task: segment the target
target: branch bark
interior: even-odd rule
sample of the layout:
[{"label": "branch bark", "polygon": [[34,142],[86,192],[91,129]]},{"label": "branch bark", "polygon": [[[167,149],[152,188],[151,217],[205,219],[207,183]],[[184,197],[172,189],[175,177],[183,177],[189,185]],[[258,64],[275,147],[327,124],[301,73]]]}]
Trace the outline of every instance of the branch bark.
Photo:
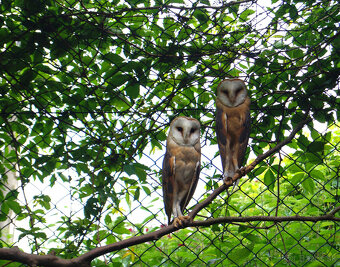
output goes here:
[{"label": "branch bark", "polygon": [[[239,217],[229,217],[213,218],[202,221],[184,222],[183,228],[190,227],[208,226],[221,223],[242,222],[262,221],[281,222],[288,221],[286,222],[295,221],[305,221],[316,222],[329,220],[336,221],[340,221],[340,217],[335,217],[336,212],[340,211],[340,206],[325,215],[319,216],[282,216],[278,217],[274,216],[261,216]],[[141,236],[137,236],[111,244],[101,247],[96,248],[82,255],[77,259],[83,259],[84,261],[88,261],[105,254],[111,252],[150,241],[155,241],[164,236],[179,229],[173,226],[174,225],[170,225],[164,228]]]},{"label": "branch bark", "polygon": [[[202,221],[195,221],[189,224],[190,226],[194,227],[205,226],[209,226],[215,224],[225,223],[240,222],[251,222],[258,221],[263,222],[261,221],[274,222],[276,223],[281,222],[306,221],[315,222],[331,220],[334,221],[340,221],[340,217],[335,217],[335,215],[331,213],[328,213],[328,214],[320,216],[301,216],[297,215],[293,216],[259,216],[237,217],[227,217],[213,218]],[[339,210],[340,206],[339,208],[338,206],[338,212]]]},{"label": "branch bark", "polygon": [[83,267],[91,267],[91,261],[83,261],[79,258],[69,259],[63,259],[53,255],[38,255],[26,253],[22,251],[17,247],[10,248],[0,248],[0,259],[23,263],[32,266],[62,267],[68,267],[66,266],[72,267],[76,266]]}]

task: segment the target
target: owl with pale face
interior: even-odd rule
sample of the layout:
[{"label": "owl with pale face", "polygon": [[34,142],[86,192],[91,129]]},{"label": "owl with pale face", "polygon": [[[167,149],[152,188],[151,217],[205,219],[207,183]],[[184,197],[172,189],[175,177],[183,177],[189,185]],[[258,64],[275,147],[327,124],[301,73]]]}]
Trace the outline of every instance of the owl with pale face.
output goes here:
[{"label": "owl with pale face", "polygon": [[173,120],[170,125],[169,133],[167,138],[166,151],[163,162],[162,173],[162,178],[163,196],[166,214],[168,218],[168,225],[172,222],[171,218],[174,217],[173,224],[176,227],[182,226],[184,220],[189,219],[189,216],[183,216],[183,211],[188,204],[192,197],[196,188],[199,177],[200,169],[201,150],[200,143],[200,123],[195,119],[182,116]]},{"label": "owl with pale face", "polygon": [[217,88],[216,107],[216,132],[218,145],[222,163],[224,181],[228,184],[237,171],[241,168],[244,160],[250,133],[250,99],[247,95],[247,91],[245,83],[239,79],[228,79],[221,81]]}]

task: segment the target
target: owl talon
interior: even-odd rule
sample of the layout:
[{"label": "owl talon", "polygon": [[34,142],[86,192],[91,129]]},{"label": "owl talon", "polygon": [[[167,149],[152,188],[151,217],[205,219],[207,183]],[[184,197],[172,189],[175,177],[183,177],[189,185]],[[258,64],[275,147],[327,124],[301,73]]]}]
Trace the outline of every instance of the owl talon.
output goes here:
[{"label": "owl talon", "polygon": [[237,188],[239,184],[239,180],[240,182],[239,178],[238,180],[236,180],[232,188],[231,193],[234,192],[235,188]]},{"label": "owl talon", "polygon": [[228,187],[232,185],[232,178],[230,177],[224,177],[224,180],[223,178],[225,185],[226,183],[227,188]]},{"label": "owl talon", "polygon": [[230,177],[224,177],[223,180],[227,187],[226,192],[227,190],[228,198],[232,192],[232,190],[229,194],[229,188],[232,184],[232,178]]},{"label": "owl talon", "polygon": [[173,222],[173,226],[177,228],[179,228],[183,226],[183,222],[190,219],[190,216],[179,216],[175,218]]},{"label": "owl talon", "polygon": [[245,167],[242,167],[242,168],[235,171],[241,176],[244,176],[246,174],[245,171]]}]

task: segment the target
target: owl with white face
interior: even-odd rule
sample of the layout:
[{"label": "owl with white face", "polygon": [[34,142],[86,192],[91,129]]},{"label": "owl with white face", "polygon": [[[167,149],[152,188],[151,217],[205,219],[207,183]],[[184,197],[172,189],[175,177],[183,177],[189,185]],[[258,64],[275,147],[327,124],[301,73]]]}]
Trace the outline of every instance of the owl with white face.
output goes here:
[{"label": "owl with white face", "polygon": [[244,160],[250,133],[250,99],[247,95],[247,91],[245,83],[239,79],[228,79],[221,81],[217,88],[216,109],[216,128],[217,140],[223,168],[223,177],[226,184],[230,183],[230,180],[241,167]]},{"label": "owl with white face", "polygon": [[171,224],[171,216],[174,215],[173,225],[176,227],[182,226],[184,220],[189,219],[189,216],[183,216],[183,211],[188,204],[192,197],[196,188],[199,177],[200,169],[201,150],[200,143],[200,123],[195,119],[182,116],[173,120],[170,125],[170,130],[167,138],[166,151],[163,162],[162,175],[163,198],[164,200],[165,209],[168,219],[168,224]]}]

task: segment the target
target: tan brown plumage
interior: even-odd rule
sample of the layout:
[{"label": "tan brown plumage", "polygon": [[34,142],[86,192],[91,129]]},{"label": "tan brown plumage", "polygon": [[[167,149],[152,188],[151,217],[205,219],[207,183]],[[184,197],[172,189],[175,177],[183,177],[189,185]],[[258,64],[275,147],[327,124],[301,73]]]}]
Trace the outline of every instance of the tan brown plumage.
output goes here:
[{"label": "tan brown plumage", "polygon": [[200,148],[200,124],[196,119],[185,117],[177,117],[170,125],[170,130],[167,139],[167,147],[163,162],[162,173],[163,198],[164,200],[165,209],[168,219],[168,224],[171,224],[171,215],[174,215],[173,226],[178,227],[181,225],[183,220],[189,219],[189,216],[183,216],[183,211],[188,204],[192,197],[196,188],[199,177],[200,169],[200,159],[201,155]]},{"label": "tan brown plumage", "polygon": [[250,131],[250,99],[247,95],[246,87],[243,81],[239,79],[231,79],[222,81],[217,87],[216,112],[216,131],[218,144],[222,163],[224,180],[227,181],[234,176],[235,172],[237,172],[242,165],[244,160],[249,137]]}]

